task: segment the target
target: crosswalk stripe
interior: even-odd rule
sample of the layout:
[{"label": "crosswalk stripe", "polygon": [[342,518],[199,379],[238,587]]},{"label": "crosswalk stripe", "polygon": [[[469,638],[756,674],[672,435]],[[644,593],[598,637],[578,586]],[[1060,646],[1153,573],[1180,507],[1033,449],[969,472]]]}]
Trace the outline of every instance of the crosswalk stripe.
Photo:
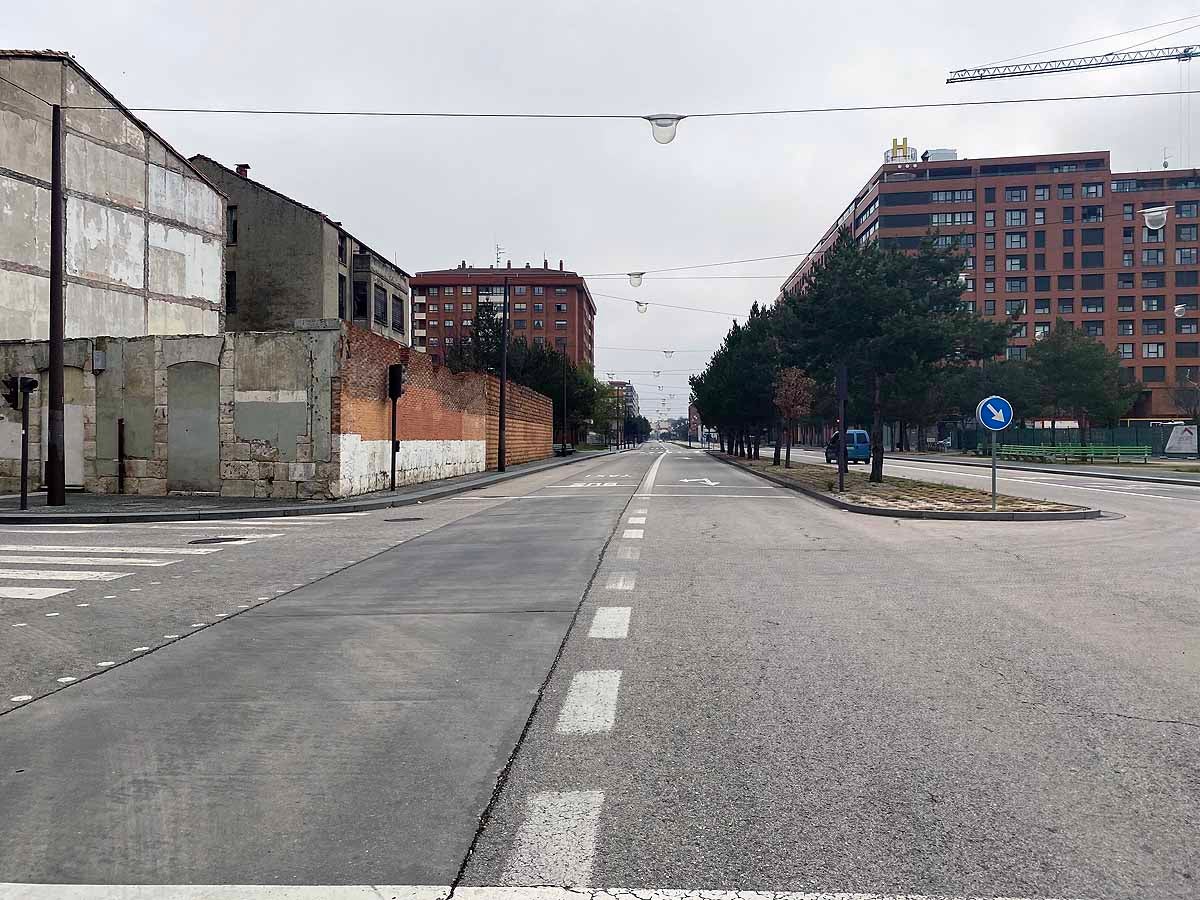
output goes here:
[{"label": "crosswalk stripe", "polygon": [[143,554],[202,555],[220,552],[221,547],[210,547],[200,548],[196,547],[178,548],[150,547],[79,546],[67,545],[0,545],[0,552],[77,553],[124,554],[134,555]]},{"label": "crosswalk stripe", "polygon": [[38,600],[47,599],[67,593],[72,592],[74,588],[44,588],[30,587],[0,586],[0,599]]},{"label": "crosswalk stripe", "polygon": [[123,566],[147,566],[160,567],[174,565],[181,560],[161,559],[152,559],[128,557],[115,559],[108,557],[66,557],[23,555],[0,555],[0,563],[18,563],[22,564],[39,563],[50,565],[101,565],[117,563]]},{"label": "crosswalk stripe", "polygon": [[18,580],[73,581],[112,581],[126,576],[132,573],[91,570],[79,571],[64,571],[60,572],[52,571],[5,569],[0,569],[0,581],[7,579]]}]

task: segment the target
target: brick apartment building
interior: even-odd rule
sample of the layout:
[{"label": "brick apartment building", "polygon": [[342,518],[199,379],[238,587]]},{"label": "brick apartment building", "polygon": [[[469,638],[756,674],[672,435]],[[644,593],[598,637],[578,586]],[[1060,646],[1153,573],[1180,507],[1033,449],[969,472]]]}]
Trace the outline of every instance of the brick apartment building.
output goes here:
[{"label": "brick apartment building", "polygon": [[433,361],[440,362],[445,358],[447,348],[472,337],[475,306],[480,303],[491,303],[502,309],[505,282],[509,287],[511,336],[547,346],[565,354],[574,362],[594,363],[594,333],[595,305],[585,280],[575,272],[564,269],[560,259],[558,269],[551,269],[545,259],[541,268],[513,268],[510,261],[506,267],[469,267],[464,260],[457,268],[420,272],[412,277],[413,299],[413,347],[428,352]]},{"label": "brick apartment building", "polygon": [[[960,246],[966,255],[963,302],[980,315],[1014,323],[1006,357],[1023,358],[1031,345],[1061,317],[1120,353],[1127,377],[1146,386],[1130,415],[1137,420],[1178,416],[1170,388],[1200,378],[1200,169],[1114,173],[1108,151],[960,160],[954,150],[930,150],[921,155],[895,142],[881,165],[783,285],[785,292],[798,284],[845,227],[860,241],[877,240],[884,246],[913,250],[931,230],[943,246]],[[1167,224],[1157,229],[1148,228],[1140,210],[1167,206]]]}]

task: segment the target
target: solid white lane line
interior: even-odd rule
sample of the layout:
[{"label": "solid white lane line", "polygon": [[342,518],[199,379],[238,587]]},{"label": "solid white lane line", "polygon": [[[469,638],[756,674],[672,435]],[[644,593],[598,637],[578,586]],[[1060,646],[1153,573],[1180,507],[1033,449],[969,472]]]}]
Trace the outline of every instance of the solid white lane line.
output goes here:
[{"label": "solid white lane line", "polygon": [[643,539],[644,535],[644,529],[624,529],[622,536],[623,539]]},{"label": "solid white lane line", "polygon": [[0,883],[0,896],[8,900],[111,900],[118,897],[122,900],[378,900],[382,896],[399,900],[444,900],[449,894],[450,886],[326,885],[174,885],[50,884]]},{"label": "solid white lane line", "polygon": [[630,591],[634,589],[636,581],[636,577],[635,573],[627,572],[620,572],[609,575],[605,587],[608,590]]},{"label": "solid white lane line", "polygon": [[666,454],[658,456],[652,464],[647,473],[639,485],[637,491],[640,493],[652,491],[654,486],[658,470]]},{"label": "solid white lane line", "polygon": [[95,570],[54,572],[30,570],[0,569],[0,581],[7,579],[20,580],[71,581],[112,581],[126,576],[132,573],[124,572],[94,571]]},{"label": "solid white lane line", "polygon": [[526,799],[525,818],[521,825],[501,880],[509,885],[561,885],[567,888],[590,885],[599,821],[605,794],[601,791],[538,792]]},{"label": "solid white lane line", "polygon": [[575,673],[569,687],[555,727],[556,732],[562,734],[596,734],[610,731],[615,721],[617,700],[622,672],[618,670],[586,670]]},{"label": "solid white lane line", "polygon": [[[947,896],[943,895],[933,896],[913,894],[885,894],[850,892],[805,892],[738,890],[636,888],[609,887],[587,891],[593,900],[972,900],[964,895]],[[459,887],[455,891],[455,896],[467,900],[580,900],[580,891],[557,887]],[[136,895],[135,900],[142,900],[141,895]],[[1024,900],[1016,897],[1007,900]]]},{"label": "solid white lane line", "polygon": [[0,545],[0,552],[76,553],[127,554],[157,554],[202,555],[220,552],[220,547],[205,548],[191,547],[172,548],[154,547],[46,545]]},{"label": "solid white lane line", "polygon": [[617,559],[628,560],[636,560],[640,559],[641,548],[637,546],[626,545],[618,546],[617,555]]},{"label": "solid white lane line", "polygon": [[589,638],[606,639],[625,639],[628,635],[631,607],[614,607],[598,607],[595,612],[589,633]]},{"label": "solid white lane line", "polygon": [[782,494],[717,494],[696,492],[694,493],[648,493],[635,495],[636,499],[646,499],[660,497],[689,498],[706,500],[715,498],[748,499],[780,500],[785,499],[795,499],[798,495],[794,493]]},{"label": "solid white lane line", "polygon": [[[1024,483],[1112,494],[1117,494],[1122,496],[1195,502],[1195,500],[1185,497],[1174,497],[1167,495],[1141,493],[1129,490],[1120,490],[1057,482],[1050,483],[1023,478],[997,475],[998,481],[1008,481],[1016,483]],[[949,472],[944,469],[936,469],[888,464],[890,468],[934,473],[945,476],[950,475],[990,479],[990,471],[985,474],[962,472]],[[1130,482],[1134,484],[1152,488],[1157,486],[1144,482]],[[1068,478],[1078,476],[1063,476]]]},{"label": "solid white lane line", "polygon": [[[28,526],[24,527],[12,528],[0,528],[0,533],[12,533],[21,534],[29,536],[31,533]],[[50,532],[42,532],[47,536],[51,535],[56,536],[68,534],[83,534],[88,532],[81,530],[57,530]]]},{"label": "solid white lane line", "polygon": [[49,565],[100,565],[118,563],[123,566],[147,566],[158,567],[175,565],[180,560],[159,560],[131,557],[124,557],[115,559],[110,557],[64,557],[25,555],[0,555],[0,563],[19,563],[23,564],[38,563]]},{"label": "solid white lane line", "polygon": [[630,516],[627,520],[627,524],[639,524],[644,525],[646,522],[646,516]]},{"label": "solid white lane line", "polygon": [[72,592],[74,588],[48,588],[5,586],[0,586],[0,599],[41,600]]}]

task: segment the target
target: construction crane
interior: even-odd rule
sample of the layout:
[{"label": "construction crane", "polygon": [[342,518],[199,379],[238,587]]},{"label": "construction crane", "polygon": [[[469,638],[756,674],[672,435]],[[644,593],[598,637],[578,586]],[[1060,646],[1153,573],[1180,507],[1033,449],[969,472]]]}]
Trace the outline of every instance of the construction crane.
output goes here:
[{"label": "construction crane", "polygon": [[1189,61],[1195,56],[1200,55],[1200,45],[1185,46],[1110,53],[1092,56],[955,70],[950,72],[946,83],[950,84],[1062,72],[1102,68],[1170,60]]}]

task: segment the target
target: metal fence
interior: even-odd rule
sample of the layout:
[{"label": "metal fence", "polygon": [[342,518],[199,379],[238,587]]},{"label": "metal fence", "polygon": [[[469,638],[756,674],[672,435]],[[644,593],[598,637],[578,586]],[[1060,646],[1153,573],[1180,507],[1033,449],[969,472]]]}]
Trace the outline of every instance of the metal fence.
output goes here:
[{"label": "metal fence", "polygon": [[[1107,428],[1094,427],[1089,430],[1088,444],[1100,446],[1150,446],[1152,455],[1162,455],[1174,426],[1160,426],[1140,425],[1134,426]],[[1080,445],[1080,431],[1076,428],[1057,429],[1012,427],[998,434],[998,445],[1009,444],[1031,446]],[[988,446],[988,433],[977,429],[957,429],[954,438],[954,445],[967,452]]]}]

